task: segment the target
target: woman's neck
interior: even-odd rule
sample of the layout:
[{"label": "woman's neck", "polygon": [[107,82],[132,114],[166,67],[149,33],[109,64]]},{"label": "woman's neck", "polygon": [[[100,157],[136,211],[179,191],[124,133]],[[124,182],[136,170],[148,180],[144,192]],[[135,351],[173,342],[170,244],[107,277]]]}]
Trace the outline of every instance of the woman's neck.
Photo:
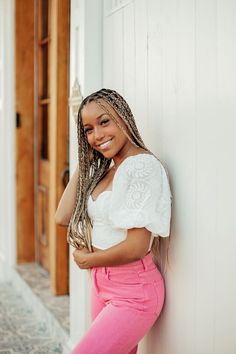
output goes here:
[{"label": "woman's neck", "polygon": [[114,164],[114,169],[118,167],[122,162],[124,160],[128,157],[131,156],[143,153],[144,153],[148,152],[142,148],[138,147],[136,147],[132,145],[125,149],[125,148],[115,156],[114,156],[112,160],[113,160]]}]

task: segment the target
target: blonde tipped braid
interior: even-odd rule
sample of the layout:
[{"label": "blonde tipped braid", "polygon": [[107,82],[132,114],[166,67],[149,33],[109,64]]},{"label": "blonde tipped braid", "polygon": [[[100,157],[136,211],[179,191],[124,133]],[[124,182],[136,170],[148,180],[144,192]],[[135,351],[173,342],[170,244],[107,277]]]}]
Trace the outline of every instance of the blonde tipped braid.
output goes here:
[{"label": "blonde tipped braid", "polygon": [[87,247],[91,253],[92,249],[91,238],[92,223],[88,215],[87,206],[88,197],[96,185],[106,172],[110,166],[111,160],[107,159],[101,154],[95,150],[91,149],[87,141],[82,123],[81,113],[84,106],[95,99],[88,96],[81,104],[78,114],[77,126],[78,148],[79,175],[77,187],[76,200],[74,209],[69,223],[67,235],[67,240],[73,247],[78,248]]},{"label": "blonde tipped braid", "polygon": [[[69,243],[74,247],[77,248],[87,247],[91,253],[92,249],[91,237],[92,223],[88,215],[87,206],[88,198],[98,183],[107,172],[111,164],[111,160],[106,158],[97,151],[91,148],[87,141],[82,122],[81,112],[84,107],[91,102],[95,101],[114,121],[123,132],[132,144],[145,150],[153,155],[159,160],[160,159],[148,150],[143,141],[136,126],[134,118],[129,106],[122,96],[113,90],[103,88],[87,97],[81,103],[78,113],[77,127],[78,147],[79,176],[76,197],[76,202],[68,228],[67,238]],[[157,264],[162,268],[159,251],[160,242],[159,237],[155,238],[152,246],[152,250]],[[108,108],[108,107],[103,104],[103,101],[113,108],[126,125],[128,132],[120,125],[116,118]]]}]

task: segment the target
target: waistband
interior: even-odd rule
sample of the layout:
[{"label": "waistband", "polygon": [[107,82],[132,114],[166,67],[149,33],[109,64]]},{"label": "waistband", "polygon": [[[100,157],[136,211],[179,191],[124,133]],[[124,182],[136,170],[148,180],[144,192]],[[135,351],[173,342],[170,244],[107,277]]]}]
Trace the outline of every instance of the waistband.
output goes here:
[{"label": "waistband", "polygon": [[93,270],[98,269],[102,272],[107,273],[108,270],[111,275],[112,272],[116,272],[120,270],[123,272],[126,270],[128,271],[132,270],[133,271],[140,271],[149,269],[156,268],[156,266],[153,260],[153,257],[151,252],[148,252],[145,257],[137,261],[132,262],[127,264],[115,266],[97,267],[93,267]]}]

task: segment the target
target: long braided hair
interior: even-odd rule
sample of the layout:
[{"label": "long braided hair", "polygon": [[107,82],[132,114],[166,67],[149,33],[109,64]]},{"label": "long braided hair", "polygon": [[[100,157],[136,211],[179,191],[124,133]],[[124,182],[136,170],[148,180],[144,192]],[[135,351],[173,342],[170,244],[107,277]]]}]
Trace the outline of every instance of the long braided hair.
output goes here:
[{"label": "long braided hair", "polygon": [[[91,239],[92,223],[89,217],[87,207],[88,198],[98,183],[107,172],[111,164],[111,160],[104,157],[101,153],[90,147],[87,140],[82,122],[82,111],[85,106],[91,102],[96,102],[115,122],[127,137],[132,144],[145,150],[153,155],[144,144],[136,125],[133,115],[129,106],[122,96],[113,90],[104,88],[86,97],[82,102],[79,108],[77,123],[78,151],[79,175],[78,179],[75,206],[69,223],[67,235],[67,240],[73,247],[78,248],[86,247],[91,252],[93,251]],[[162,257],[160,253],[161,247],[161,242],[160,237],[155,237],[152,246],[152,253],[157,264],[162,269]],[[113,108],[126,125],[128,132],[120,125],[116,118],[109,109],[109,105]],[[168,251],[165,258],[168,259]],[[105,101],[108,105],[104,105]]]}]

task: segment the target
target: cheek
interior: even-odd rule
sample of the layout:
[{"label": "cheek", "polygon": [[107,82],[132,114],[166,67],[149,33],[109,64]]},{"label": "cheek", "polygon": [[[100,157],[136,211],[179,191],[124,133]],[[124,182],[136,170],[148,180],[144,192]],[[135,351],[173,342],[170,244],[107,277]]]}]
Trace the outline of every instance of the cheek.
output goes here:
[{"label": "cheek", "polygon": [[125,139],[125,136],[123,132],[120,128],[115,125],[115,122],[111,130],[111,133],[120,141],[121,141]]},{"label": "cheek", "polygon": [[117,137],[121,143],[125,143],[128,139],[127,136],[122,132],[124,131],[119,130],[116,136],[117,136]]},{"label": "cheek", "polygon": [[87,140],[89,145],[92,145],[93,143],[93,138],[92,134],[88,134],[87,136],[86,134],[86,138]]}]

